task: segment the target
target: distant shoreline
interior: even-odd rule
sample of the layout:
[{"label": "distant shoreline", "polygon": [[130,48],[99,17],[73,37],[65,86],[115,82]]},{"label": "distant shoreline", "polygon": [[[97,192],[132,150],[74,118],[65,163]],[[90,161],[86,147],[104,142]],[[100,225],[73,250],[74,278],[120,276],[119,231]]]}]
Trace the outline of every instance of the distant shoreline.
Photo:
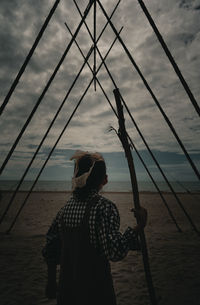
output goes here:
[{"label": "distant shoreline", "polygon": [[[70,193],[72,185],[71,186],[71,181],[40,181],[34,186],[33,192],[43,192]],[[119,181],[117,182],[109,181],[109,184],[105,186],[102,190],[102,192],[107,193],[128,193],[132,192],[132,187],[130,181]],[[200,184],[196,182],[186,181],[178,184],[172,181],[170,183],[176,193],[184,193],[188,194],[192,193],[200,193]],[[151,181],[138,181],[138,188],[140,193],[158,193],[157,190]],[[0,180],[0,192],[6,191],[8,192],[12,192],[16,189],[19,184],[19,181],[8,181]],[[20,186],[19,190],[25,192],[29,192],[33,185],[33,181],[24,181],[22,185]],[[157,185],[162,193],[166,194],[171,192],[169,187],[167,186],[165,182],[159,181],[158,180]]]}]

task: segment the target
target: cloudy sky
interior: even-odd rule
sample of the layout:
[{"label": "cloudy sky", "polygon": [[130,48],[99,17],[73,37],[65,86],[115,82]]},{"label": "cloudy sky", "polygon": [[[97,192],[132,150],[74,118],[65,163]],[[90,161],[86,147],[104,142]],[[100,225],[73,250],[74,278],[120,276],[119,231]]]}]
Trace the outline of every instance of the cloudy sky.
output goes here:
[{"label": "cloudy sky", "polygon": [[[136,0],[122,0],[113,18],[113,22],[118,30],[123,26],[121,36],[141,70],[191,156],[197,167],[200,167],[200,139],[199,118],[173,70],[139,5]],[[71,39],[70,35],[64,24],[66,22],[73,33],[80,22],[80,16],[72,0],[61,0],[55,13],[13,95],[0,118],[0,159],[2,163],[37,101]],[[72,164],[69,158],[76,149],[103,152],[108,165],[108,172],[111,180],[128,180],[129,176],[121,145],[115,133],[107,131],[110,124],[117,129],[118,123],[104,95],[98,85],[96,93],[92,84],[48,163],[41,179],[70,179],[72,175]],[[170,130],[128,58],[120,44],[116,42],[106,61],[107,65],[148,144],[155,154],[167,176],[172,180],[197,180]],[[198,102],[200,97],[200,0],[146,0],[145,3]],[[10,87],[54,2],[53,0],[0,0],[0,98],[2,103]],[[55,114],[83,63],[83,59],[75,44],[73,44],[53,82],[37,110],[0,179],[19,179],[36,149]],[[32,166],[31,170],[26,179],[33,179],[44,162],[48,154],[92,78],[89,68],[85,66]],[[125,113],[127,130],[155,178],[161,180],[155,165],[149,156],[143,143],[128,116]],[[103,66],[97,76],[114,107],[113,84]],[[98,43],[101,54],[105,56],[115,36],[109,25]],[[93,44],[86,29],[83,25],[76,39],[85,55]],[[98,36],[106,21],[99,7],[97,13],[97,34]],[[149,180],[140,162],[135,158],[138,179]],[[116,0],[101,0],[109,16],[116,5]],[[93,32],[93,11],[92,9],[86,21]],[[83,13],[89,1],[77,1]],[[88,61],[93,67],[93,54]],[[97,66],[102,62],[97,54]]]}]

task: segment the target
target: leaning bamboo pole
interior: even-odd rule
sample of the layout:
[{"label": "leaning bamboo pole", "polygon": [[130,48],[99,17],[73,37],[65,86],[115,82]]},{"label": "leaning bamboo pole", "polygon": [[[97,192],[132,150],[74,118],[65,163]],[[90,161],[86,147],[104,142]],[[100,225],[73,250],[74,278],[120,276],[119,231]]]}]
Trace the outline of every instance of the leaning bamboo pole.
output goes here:
[{"label": "leaning bamboo pole", "polygon": [[190,89],[190,88],[182,74],[179,68],[170,51],[162,36],[157,27],[147,8],[142,0],[138,0],[139,3],[151,26],[155,33],[166,55],[171,63],[173,68],[185,90],[190,100],[199,116],[200,116],[200,109],[198,104],[193,94]]},{"label": "leaning bamboo pole", "polygon": [[[130,147],[128,140],[125,126],[125,122],[123,113],[123,109],[120,98],[120,94],[118,89],[114,89],[114,93],[116,102],[118,115],[119,129],[118,135],[123,146],[127,160],[128,163],[131,180],[133,195],[133,200],[136,211],[140,209],[140,204],[138,188],[136,173],[135,171],[133,159],[131,152]],[[139,234],[141,242],[141,247],[145,272],[150,299],[152,305],[156,305],[157,303],[156,297],[151,274],[147,247],[146,240],[143,228]]]},{"label": "leaning bamboo pole", "polygon": [[49,22],[55,11],[60,1],[61,0],[56,0],[43,25],[35,40],[35,41],[28,54],[16,77],[9,90],[0,108],[0,115],[1,115],[10,99],[16,87],[30,60],[43,34],[47,27]]},{"label": "leaning bamboo pole", "polygon": [[94,79],[94,89],[96,92],[96,43],[97,45],[96,40],[96,25],[97,27],[96,18],[96,0],[94,0],[94,4],[93,9],[94,7],[93,16],[93,31],[94,47],[94,63],[93,67]]}]

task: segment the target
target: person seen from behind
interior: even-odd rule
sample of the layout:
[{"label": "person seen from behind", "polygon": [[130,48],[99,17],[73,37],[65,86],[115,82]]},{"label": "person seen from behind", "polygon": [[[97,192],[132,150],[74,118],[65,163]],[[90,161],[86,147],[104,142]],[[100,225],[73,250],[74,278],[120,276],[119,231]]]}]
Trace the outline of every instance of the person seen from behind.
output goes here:
[{"label": "person seen from behind", "polygon": [[[147,214],[146,209],[142,208],[134,214],[140,222],[134,228],[128,227],[123,234],[120,231],[120,218],[118,210],[114,203],[99,194],[99,192],[108,181],[105,162],[101,154],[78,151],[72,156],[71,160],[75,160],[74,176],[72,179],[72,195],[65,206],[60,210],[51,225],[48,231],[46,244],[43,250],[43,255],[48,267],[48,279],[46,289],[46,296],[49,298],[57,298],[57,305],[117,305],[116,300],[109,261],[116,262],[122,260],[130,250],[140,250],[140,244],[138,238],[138,233],[146,226],[147,218]],[[56,281],[56,266],[60,264],[60,273],[58,287]]]}]

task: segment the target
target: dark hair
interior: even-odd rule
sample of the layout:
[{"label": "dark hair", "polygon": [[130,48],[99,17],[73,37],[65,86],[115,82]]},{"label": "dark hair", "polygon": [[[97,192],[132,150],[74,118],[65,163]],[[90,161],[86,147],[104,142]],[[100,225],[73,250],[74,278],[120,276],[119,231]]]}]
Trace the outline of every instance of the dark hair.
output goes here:
[{"label": "dark hair", "polygon": [[[86,199],[89,193],[92,189],[97,190],[103,181],[106,175],[106,165],[104,160],[99,160],[97,161],[96,161],[88,178],[84,187],[80,188],[76,188],[73,193],[77,196],[82,200]],[[82,175],[86,172],[88,172],[91,167],[93,163],[93,161],[90,155],[89,154],[84,156],[78,161],[78,171],[76,175],[76,177],[78,177]]]}]

